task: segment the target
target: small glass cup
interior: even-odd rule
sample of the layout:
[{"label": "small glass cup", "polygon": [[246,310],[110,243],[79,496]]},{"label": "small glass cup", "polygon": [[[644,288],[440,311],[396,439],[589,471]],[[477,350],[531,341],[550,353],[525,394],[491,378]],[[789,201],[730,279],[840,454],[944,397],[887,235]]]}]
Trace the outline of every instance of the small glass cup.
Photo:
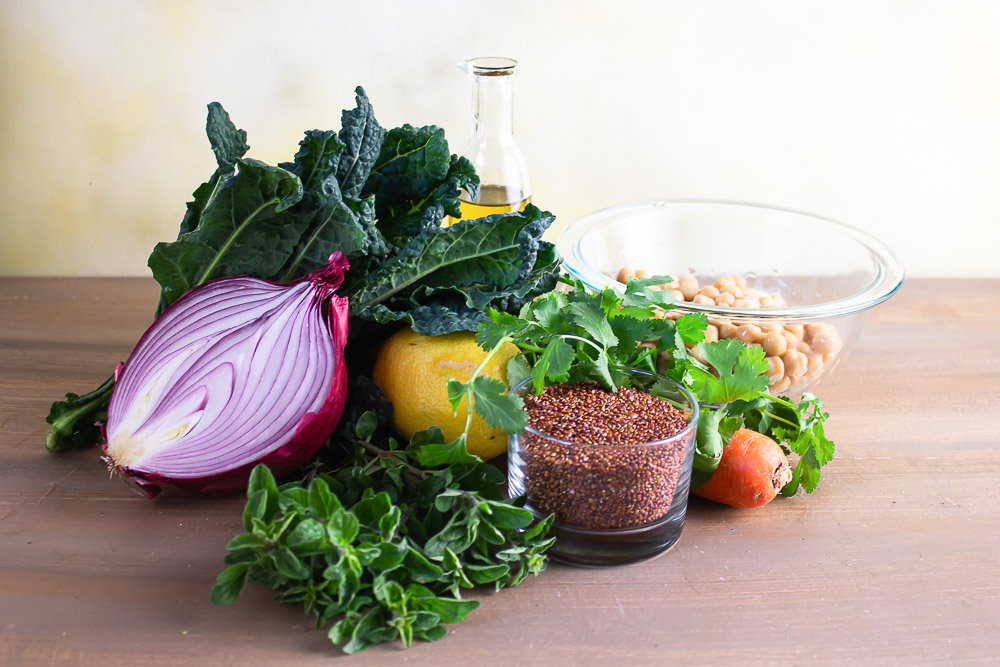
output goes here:
[{"label": "small glass cup", "polygon": [[[687,415],[687,425],[667,439],[628,445],[609,445],[567,441],[538,431],[529,426],[522,433],[509,436],[508,490],[511,497],[525,495],[527,508],[539,519],[554,513],[556,518],[549,533],[557,538],[548,554],[555,560],[579,566],[623,565],[649,560],[664,553],[678,540],[683,528],[689,492],[699,408],[696,399],[682,386],[660,375],[636,369],[618,369],[631,374],[639,389],[671,404]],[[517,384],[512,391],[523,397],[533,390],[530,377]]]}]

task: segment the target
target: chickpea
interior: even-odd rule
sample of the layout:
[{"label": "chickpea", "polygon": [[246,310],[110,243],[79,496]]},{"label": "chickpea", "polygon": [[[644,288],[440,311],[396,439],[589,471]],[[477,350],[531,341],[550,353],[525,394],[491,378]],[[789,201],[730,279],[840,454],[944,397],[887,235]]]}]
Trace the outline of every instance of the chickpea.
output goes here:
[{"label": "chickpea", "polygon": [[823,355],[816,353],[807,354],[807,374],[810,378],[814,378],[821,374],[824,368]]},{"label": "chickpea", "polygon": [[675,302],[684,302],[685,298],[684,294],[680,290],[674,289],[672,291],[673,297]]},{"label": "chickpea", "polygon": [[622,267],[618,272],[616,278],[617,282],[626,283],[629,278],[633,275],[632,271],[630,267]]},{"label": "chickpea", "polygon": [[747,283],[745,277],[741,275],[734,275],[733,277],[735,281],[736,285],[737,285],[741,288],[747,288]]},{"label": "chickpea", "polygon": [[761,308],[771,308],[775,307],[774,299],[770,296],[761,296],[758,301]]},{"label": "chickpea", "polygon": [[736,332],[737,326],[729,322],[724,323],[719,325],[718,330],[720,339],[732,339],[737,337]]},{"label": "chickpea", "polygon": [[749,345],[749,344],[758,342],[764,339],[764,335],[761,330],[757,325],[750,323],[737,326],[736,333],[736,337]]},{"label": "chickpea", "polygon": [[808,323],[804,325],[804,337],[807,341],[811,340],[815,335],[823,333],[827,325],[815,323]]},{"label": "chickpea", "polygon": [[835,355],[842,349],[842,341],[836,333],[832,332],[825,332],[815,336],[812,341],[812,347],[813,351],[824,355],[828,354]]},{"label": "chickpea", "polygon": [[765,323],[761,324],[762,330],[766,333],[775,333],[779,335],[784,331],[784,326],[779,323]]},{"label": "chickpea", "polygon": [[644,278],[649,277],[647,271],[644,269],[639,269],[634,272],[634,277],[639,278]]},{"label": "chickpea", "polygon": [[685,300],[692,300],[699,291],[699,284],[697,278],[689,274],[680,278],[678,282],[679,289],[683,293]]},{"label": "chickpea", "polygon": [[791,385],[791,381],[787,376],[781,378],[776,384],[772,383],[771,388],[772,392],[777,395],[783,393],[788,390]]},{"label": "chickpea", "polygon": [[797,342],[796,349],[801,352],[805,354],[809,354],[813,351],[811,347],[805,340]]},{"label": "chickpea", "polygon": [[724,276],[715,281],[714,286],[721,290],[728,285],[736,285],[735,277],[731,276]]},{"label": "chickpea", "polygon": [[788,304],[780,294],[775,293],[773,296],[775,307],[780,308],[786,308]]},{"label": "chickpea", "polygon": [[735,301],[735,297],[731,293],[723,292],[715,299],[716,305],[730,307]]},{"label": "chickpea", "polygon": [[786,340],[786,346],[790,349],[796,349],[799,341],[792,332],[786,329],[781,332],[781,336]]},{"label": "chickpea", "polygon": [[781,357],[785,367],[785,373],[787,377],[794,379],[801,377],[806,373],[808,366],[808,361],[804,353],[797,350],[789,349]]},{"label": "chickpea", "polygon": [[764,358],[767,365],[767,370],[766,374],[770,384],[775,384],[784,378],[784,364],[782,360],[779,356],[768,356]]},{"label": "chickpea", "polygon": [[719,338],[719,331],[718,327],[712,324],[708,324],[705,330],[705,335],[704,342],[707,343],[716,342]]},{"label": "chickpea", "polygon": [[716,305],[715,300],[703,294],[697,294],[691,301],[694,303],[705,305],[709,305],[713,306]]},{"label": "chickpea", "polygon": [[804,325],[800,323],[793,323],[785,326],[786,331],[790,331],[794,335],[797,340],[804,340]]},{"label": "chickpea", "polygon": [[727,292],[731,294],[738,299],[744,297],[744,293],[742,289],[738,285],[732,284],[730,285],[726,285],[720,288],[720,292]]},{"label": "chickpea", "polygon": [[778,357],[785,353],[788,347],[786,339],[779,333],[772,331],[765,334],[761,344],[767,355]]},{"label": "chickpea", "polygon": [[714,300],[718,297],[720,293],[719,289],[712,285],[708,285],[700,289],[700,293],[705,296]]},{"label": "chickpea", "polygon": [[667,283],[663,286],[669,289],[674,290],[675,290],[679,288],[679,284],[677,280],[673,280],[668,283]]},{"label": "chickpea", "polygon": [[754,299],[759,301],[759,293],[754,288],[743,286],[742,288],[745,297]]},{"label": "chickpea", "polygon": [[732,307],[736,308],[740,308],[749,309],[758,307],[755,301],[745,297],[738,297],[733,301]]}]

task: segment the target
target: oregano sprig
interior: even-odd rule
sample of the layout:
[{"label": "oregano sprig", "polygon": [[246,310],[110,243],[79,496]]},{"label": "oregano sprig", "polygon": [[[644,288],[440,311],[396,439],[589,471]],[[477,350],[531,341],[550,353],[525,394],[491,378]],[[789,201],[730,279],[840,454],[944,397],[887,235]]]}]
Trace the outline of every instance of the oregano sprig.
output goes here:
[{"label": "oregano sprig", "polygon": [[244,519],[245,531],[229,541],[227,564],[212,592],[213,603],[234,603],[249,580],[264,582],[279,591],[275,599],[288,604],[300,604],[315,617],[317,628],[329,625],[329,639],[351,654],[380,642],[398,639],[407,647],[414,639],[433,641],[446,635],[444,624],[459,622],[478,606],[478,601],[462,599],[461,590],[491,583],[497,590],[517,584],[547,567],[545,552],[554,541],[546,536],[552,519],[537,520],[525,507],[503,500],[499,487],[503,473],[454,446],[450,462],[438,447],[446,446],[438,428],[419,433],[407,449],[383,448],[366,439],[374,431],[371,412],[358,419],[353,464],[333,469],[315,469],[308,482],[292,482],[279,487],[265,466],[258,466],[251,477]]}]

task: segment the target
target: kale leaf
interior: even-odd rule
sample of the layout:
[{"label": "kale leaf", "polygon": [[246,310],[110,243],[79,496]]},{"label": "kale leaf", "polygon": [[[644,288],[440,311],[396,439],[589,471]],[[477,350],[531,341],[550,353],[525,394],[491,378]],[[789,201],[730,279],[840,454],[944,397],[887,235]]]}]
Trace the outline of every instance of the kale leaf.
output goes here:
[{"label": "kale leaf", "polygon": [[211,278],[244,274],[265,278],[272,278],[286,262],[288,256],[298,244],[306,225],[306,219],[287,210],[303,197],[303,188],[299,177],[287,170],[250,159],[237,159],[238,175],[223,182],[210,207],[203,212],[197,227],[170,243],[158,243],[147,261],[154,277],[161,284],[161,303],[167,307],[187,291]]},{"label": "kale leaf", "polygon": [[558,269],[558,263],[548,263],[552,258],[550,244],[539,239],[554,218],[530,204],[524,211],[493,215],[474,221],[466,221],[444,228],[430,228],[420,233],[387,259],[367,279],[363,288],[348,296],[352,299],[352,311],[360,317],[384,323],[404,319],[420,333],[431,335],[446,333],[458,329],[473,329],[486,318],[485,310],[495,300],[515,295],[522,297],[546,286],[534,272],[540,248],[544,248],[543,261],[553,277]]}]

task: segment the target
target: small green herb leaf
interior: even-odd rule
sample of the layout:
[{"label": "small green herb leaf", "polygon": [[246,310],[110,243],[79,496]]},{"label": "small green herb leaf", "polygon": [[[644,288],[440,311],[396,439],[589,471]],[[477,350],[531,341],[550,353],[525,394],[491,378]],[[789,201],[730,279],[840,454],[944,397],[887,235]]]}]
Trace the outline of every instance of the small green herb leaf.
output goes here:
[{"label": "small green herb leaf", "polygon": [[248,563],[239,563],[226,569],[218,575],[217,582],[211,591],[210,598],[212,603],[219,605],[226,605],[234,603],[239,597],[246,585],[250,568]]}]

